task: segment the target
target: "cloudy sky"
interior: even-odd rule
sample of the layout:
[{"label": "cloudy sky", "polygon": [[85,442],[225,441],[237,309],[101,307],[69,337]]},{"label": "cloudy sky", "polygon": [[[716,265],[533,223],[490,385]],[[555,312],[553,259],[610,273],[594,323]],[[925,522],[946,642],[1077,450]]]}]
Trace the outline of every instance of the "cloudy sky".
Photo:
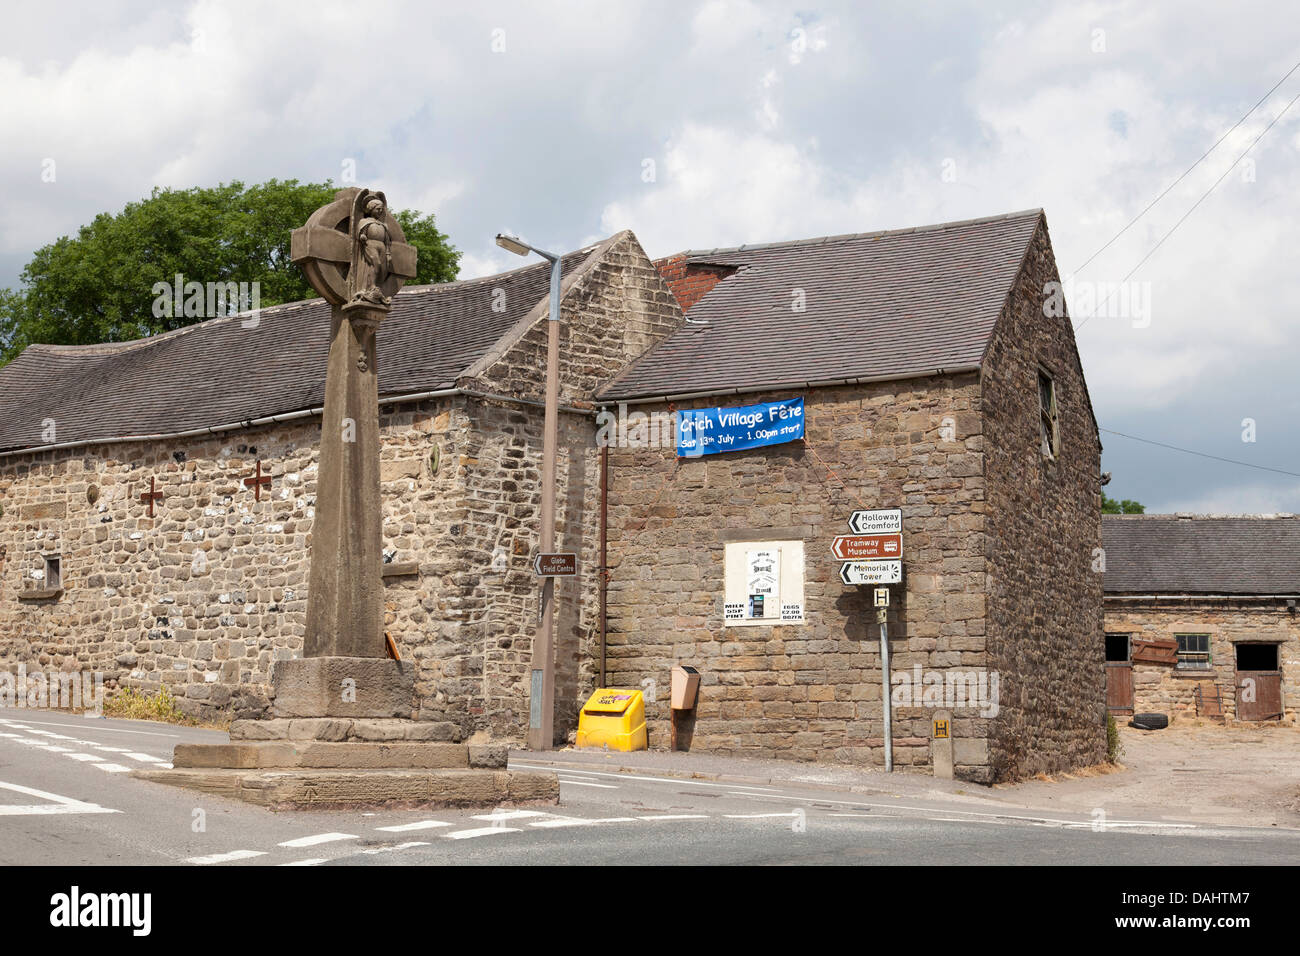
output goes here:
[{"label": "cloudy sky", "polygon": [[[1103,437],[1111,493],[1160,511],[1300,513],[1300,102],[1299,69],[1234,130],[1228,131],[1300,61],[1300,10],[1293,2],[1036,3],[1008,4],[923,2],[785,5],[733,0],[694,2],[366,3],[97,3],[12,6],[0,44],[0,123],[8,133],[0,150],[0,286],[13,284],[34,249],[161,186],[179,187],[280,178],[339,181],[353,162],[358,183],[386,189],[397,205],[433,212],[464,256],[462,277],[486,274],[519,264],[491,242],[504,229],[553,249],[571,249],[624,228],[633,228],[652,257],[697,248],[911,226],[1043,206],[1047,215]],[[1104,253],[1087,261],[1226,133],[1222,143]],[[1121,437],[1117,432],[1274,470],[1214,461]]]}]

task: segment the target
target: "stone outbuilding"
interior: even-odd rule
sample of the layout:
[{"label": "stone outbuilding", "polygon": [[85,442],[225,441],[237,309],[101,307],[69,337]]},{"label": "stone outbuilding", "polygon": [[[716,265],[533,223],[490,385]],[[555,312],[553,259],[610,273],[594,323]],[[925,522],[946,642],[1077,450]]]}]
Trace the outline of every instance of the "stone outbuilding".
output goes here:
[{"label": "stone outbuilding", "polygon": [[1300,518],[1289,515],[1107,515],[1103,517],[1107,696],[1109,709],[1120,717],[1140,711],[1238,721],[1296,721],[1296,674],[1300,672],[1300,622],[1296,609],[1300,594]]},{"label": "stone outbuilding", "polygon": [[[1068,316],[1053,305],[1058,276],[1044,215],[1036,210],[968,222],[677,255],[653,263],[628,231],[564,257],[558,526],[559,550],[577,553],[580,573],[558,587],[556,736],[571,735],[583,700],[598,685],[645,689],[653,747],[667,746],[670,668],[684,662],[702,671],[700,701],[681,738],[692,750],[868,764],[883,762],[883,671],[871,587],[845,586],[830,547],[854,509],[901,509],[903,574],[888,611],[895,764],[989,782],[1086,766],[1106,759],[1098,435]],[[0,667],[102,670],[115,686],[168,687],[193,714],[258,714],[274,663],[301,653],[329,312],[316,299],[210,321],[145,340],[88,347],[32,346],[0,373]],[[378,335],[388,635],[415,669],[422,716],[512,740],[525,735],[539,584],[531,567],[538,534],[547,269],[544,263],[482,279],[402,290]],[[682,415],[801,400],[801,437],[719,454],[678,455]]]},{"label": "stone outbuilding", "polygon": [[[877,764],[883,761],[882,664],[871,588],[844,586],[831,546],[854,510],[901,508],[903,583],[894,586],[887,624],[892,657],[894,763],[929,768],[936,748],[935,718],[948,717],[956,776],[986,782],[1072,769],[1105,760],[1100,543],[1099,438],[1069,319],[1049,303],[1058,276],[1044,214],[1034,211],[924,228],[685,253],[658,262],[686,310],[686,323],[597,394],[626,422],[629,439],[609,451],[607,659],[610,685],[666,687],[673,664],[692,664],[703,673],[699,708],[684,734],[695,750]],[[681,456],[662,437],[666,424],[693,410],[803,399],[803,440],[716,455]],[[669,715],[664,693],[650,706],[652,738],[664,740]],[[755,586],[752,564],[775,555],[779,573]]]}]

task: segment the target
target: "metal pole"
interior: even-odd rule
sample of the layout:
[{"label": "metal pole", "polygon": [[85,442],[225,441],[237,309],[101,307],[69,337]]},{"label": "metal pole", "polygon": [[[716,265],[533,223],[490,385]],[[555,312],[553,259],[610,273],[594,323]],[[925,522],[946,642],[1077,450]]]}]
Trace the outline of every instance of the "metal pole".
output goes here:
[{"label": "metal pole", "polygon": [[891,695],[890,660],[887,631],[887,625],[882,611],[880,625],[880,641],[882,665],[883,691],[884,738],[885,758],[885,772],[892,772],[892,708]]},{"label": "metal pole", "polygon": [[[550,299],[543,452],[539,554],[554,552],[556,498],[556,465],[558,438],[558,407],[559,377],[558,372],[561,257],[551,257]],[[546,577],[543,584],[541,598],[541,619],[538,637],[534,648],[532,689],[535,695],[540,682],[540,701],[534,701],[530,708],[529,748],[535,750],[550,750],[554,742],[555,663],[554,642],[555,577]]]}]

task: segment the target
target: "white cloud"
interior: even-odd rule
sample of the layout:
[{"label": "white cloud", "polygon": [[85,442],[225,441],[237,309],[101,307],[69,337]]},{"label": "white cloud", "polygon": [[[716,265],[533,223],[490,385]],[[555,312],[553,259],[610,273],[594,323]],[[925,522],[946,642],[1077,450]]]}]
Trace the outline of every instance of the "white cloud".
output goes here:
[{"label": "white cloud", "polygon": [[[464,252],[463,275],[488,274],[522,262],[490,245],[493,234],[513,223],[550,249],[570,249],[630,226],[652,253],[906,226],[1044,206],[1061,270],[1071,272],[1172,181],[1292,65],[1286,5],[1248,0],[1229,8],[1204,0],[1169,6],[1135,2],[1042,3],[1010,19],[981,7],[918,5],[888,12],[833,0],[808,13],[740,0],[709,0],[670,14],[653,2],[434,8],[411,0],[367,7],[366,34],[400,39],[369,48],[359,39],[353,4],[325,1],[295,4],[193,2],[168,8],[131,0],[102,0],[76,15],[30,3],[9,11],[0,45],[0,124],[12,134],[1,151],[0,262],[11,277],[35,248],[162,185],[179,187],[280,178],[340,181],[343,160],[355,159],[359,183],[383,185],[396,205],[431,211]],[[1260,370],[1300,338],[1300,275],[1291,262],[1300,210],[1300,111],[1298,106],[1254,150],[1255,182],[1231,175],[1134,277],[1152,288],[1151,326],[1100,317],[1083,326],[1079,341],[1099,417],[1164,434],[1198,408],[1259,392]],[[1118,282],[1300,87],[1295,76],[1246,125],[1078,278]],[[1280,424],[1275,465],[1300,471],[1300,421]],[[1294,495],[1294,487],[1263,478],[1259,494]],[[39,181],[44,158],[57,161],[57,182]],[[646,156],[659,165],[655,183],[639,180]],[[504,29],[506,53],[492,53],[491,33]],[[1095,29],[1105,30],[1105,52],[1094,52]],[[1176,455],[1159,467],[1184,472]]]}]

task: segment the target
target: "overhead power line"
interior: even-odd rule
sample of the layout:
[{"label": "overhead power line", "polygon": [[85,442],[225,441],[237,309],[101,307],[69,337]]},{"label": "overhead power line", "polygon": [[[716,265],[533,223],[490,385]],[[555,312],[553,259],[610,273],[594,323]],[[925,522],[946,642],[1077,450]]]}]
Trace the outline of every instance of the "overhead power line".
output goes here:
[{"label": "overhead power line", "polygon": [[1138,270],[1145,263],[1220,184],[1236,166],[1267,133],[1291,108],[1300,98],[1299,93],[1273,119],[1220,176],[1196,201],[1124,277],[1096,309],[1073,327],[1076,333],[1093,317],[1099,313]]},{"label": "overhead power line", "polygon": [[1300,478],[1300,473],[1290,471],[1214,455],[1165,443],[1123,433],[1100,427],[1100,431],[1148,444],[1208,459],[1280,474],[1292,477]]},{"label": "overhead power line", "polygon": [[1202,155],[1109,240],[1097,250],[1080,266],[1074,271],[1077,274],[1114,243],[1187,176],[1234,131],[1268,99],[1300,66],[1299,61],[1276,83],[1208,149]]}]

